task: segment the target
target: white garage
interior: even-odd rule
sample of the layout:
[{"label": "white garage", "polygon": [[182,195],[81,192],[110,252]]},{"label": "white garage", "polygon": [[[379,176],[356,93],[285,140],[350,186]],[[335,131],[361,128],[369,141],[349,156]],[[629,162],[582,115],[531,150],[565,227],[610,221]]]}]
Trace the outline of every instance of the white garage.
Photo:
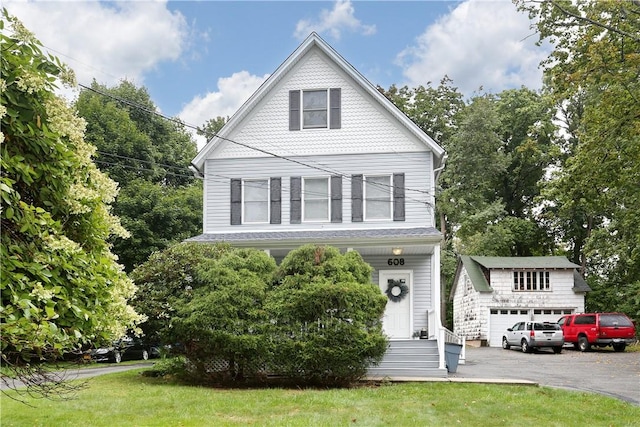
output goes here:
[{"label": "white garage", "polygon": [[580,266],[569,261],[566,257],[556,256],[530,257],[498,257],[461,255],[458,264],[450,297],[453,304],[453,331],[456,335],[494,347],[501,346],[502,335],[506,329],[521,321],[542,321],[557,322],[562,315],[584,312],[585,294],[591,290],[579,271]]},{"label": "white garage", "polygon": [[556,309],[551,309],[531,308],[527,309],[517,308],[502,308],[500,309],[490,309],[489,323],[488,327],[489,331],[489,339],[487,344],[492,347],[500,347],[504,331],[518,322],[531,320],[545,322],[556,322],[563,314],[571,314],[574,310],[570,308]]},{"label": "white garage", "polygon": [[503,333],[508,328],[512,327],[515,323],[529,320],[529,310],[525,309],[511,309],[506,308],[502,309],[491,309],[490,312],[488,330],[489,328],[489,339],[487,344],[492,347],[500,347],[501,345]]}]

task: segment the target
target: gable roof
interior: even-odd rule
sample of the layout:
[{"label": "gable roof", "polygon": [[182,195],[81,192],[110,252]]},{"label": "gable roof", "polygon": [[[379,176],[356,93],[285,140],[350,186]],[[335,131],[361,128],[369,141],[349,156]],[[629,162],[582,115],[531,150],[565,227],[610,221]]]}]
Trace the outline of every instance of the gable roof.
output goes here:
[{"label": "gable roof", "polygon": [[231,132],[247,115],[303,57],[315,47],[325,54],[357,84],[377,102],[385,108],[397,121],[403,125],[434,154],[434,170],[442,169],[446,160],[446,155],[444,149],[425,133],[379,91],[349,63],[330,46],[316,33],[312,32],[299,46],[254,93],[240,108],[217,134],[200,151],[193,160],[192,165],[202,175],[204,162],[212,151],[222,142],[229,139],[226,138]]},{"label": "gable roof", "polygon": [[573,269],[580,268],[580,266],[569,261],[566,257],[560,256],[518,257],[499,257],[477,256],[470,256],[471,259],[487,269]]},{"label": "gable roof", "polygon": [[[462,265],[465,268],[475,290],[479,292],[492,292],[493,290],[487,281],[485,276],[481,269],[480,264],[474,261],[472,257],[462,255],[464,256],[460,256],[460,261]],[[459,267],[456,273],[455,283],[457,283],[460,269]]]},{"label": "gable roof", "polygon": [[450,295],[452,301],[459,277],[463,267],[465,269],[475,291],[480,292],[492,292],[493,288],[489,284],[483,271],[483,267],[488,270],[495,269],[569,269],[574,270],[574,285],[571,289],[575,292],[587,292],[592,290],[578,271],[580,266],[569,261],[566,257],[560,256],[518,257],[505,257],[471,256],[461,255],[459,261]]}]

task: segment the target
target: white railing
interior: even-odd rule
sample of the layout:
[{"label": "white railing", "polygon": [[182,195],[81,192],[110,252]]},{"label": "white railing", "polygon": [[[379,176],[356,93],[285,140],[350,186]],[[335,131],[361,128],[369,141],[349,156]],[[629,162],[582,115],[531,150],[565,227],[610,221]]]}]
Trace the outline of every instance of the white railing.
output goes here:
[{"label": "white railing", "polygon": [[429,309],[427,310],[428,328],[428,335],[429,339],[436,339],[439,353],[439,367],[442,369],[446,369],[445,353],[445,343],[449,343],[458,344],[462,346],[459,358],[459,364],[465,364],[466,360],[466,348],[465,337],[458,336],[441,325],[440,319],[438,318],[435,310]]}]

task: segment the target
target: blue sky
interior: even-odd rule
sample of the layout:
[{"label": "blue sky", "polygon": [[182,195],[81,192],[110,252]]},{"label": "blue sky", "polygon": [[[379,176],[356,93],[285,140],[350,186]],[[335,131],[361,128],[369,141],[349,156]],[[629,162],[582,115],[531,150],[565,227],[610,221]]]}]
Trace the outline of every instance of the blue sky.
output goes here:
[{"label": "blue sky", "polygon": [[232,115],[253,92],[296,48],[311,31],[317,32],[372,83],[387,88],[392,84],[414,87],[438,82],[446,73],[468,98],[482,86],[485,91],[494,92],[523,85],[535,89],[541,88],[541,71],[537,64],[548,55],[549,48],[535,46],[537,38],[525,14],[518,12],[510,0],[422,1],[168,1],[56,1],[4,0],[3,5],[32,31],[51,52],[76,71],[79,83],[89,85],[93,79],[110,86],[125,78],[147,88],[154,102],[164,114],[180,117],[189,124],[200,126],[209,118]]}]

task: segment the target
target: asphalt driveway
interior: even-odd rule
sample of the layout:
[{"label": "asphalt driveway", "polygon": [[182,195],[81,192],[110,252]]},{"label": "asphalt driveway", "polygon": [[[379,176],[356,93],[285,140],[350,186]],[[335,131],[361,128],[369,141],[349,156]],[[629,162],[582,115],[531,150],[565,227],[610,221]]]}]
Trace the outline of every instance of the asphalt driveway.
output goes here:
[{"label": "asphalt driveway", "polygon": [[536,382],[540,385],[599,393],[640,405],[640,353],[636,352],[615,353],[609,349],[597,349],[583,353],[566,347],[561,354],[555,354],[550,350],[545,349],[527,355],[516,349],[506,350],[499,348],[479,347],[481,348],[466,347],[466,363],[457,366],[457,372],[448,374],[450,378],[470,379],[527,380]]}]

